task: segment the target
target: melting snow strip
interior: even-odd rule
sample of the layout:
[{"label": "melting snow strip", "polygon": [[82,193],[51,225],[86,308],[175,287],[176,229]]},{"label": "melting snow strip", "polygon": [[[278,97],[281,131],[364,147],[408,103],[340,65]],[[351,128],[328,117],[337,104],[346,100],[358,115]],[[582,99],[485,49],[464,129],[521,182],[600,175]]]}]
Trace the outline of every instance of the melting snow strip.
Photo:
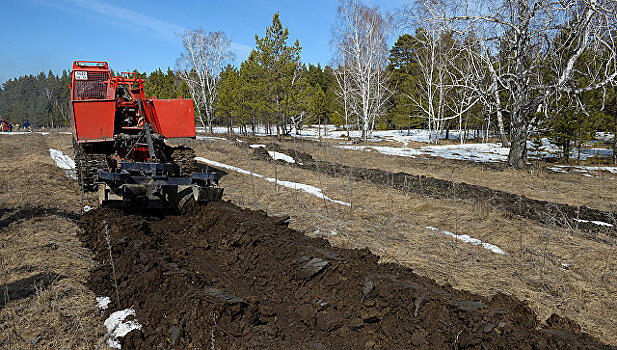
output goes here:
[{"label": "melting snow strip", "polygon": [[613,174],[617,174],[617,167],[607,166],[585,166],[571,165],[573,166],[567,165],[556,165],[547,168],[555,172],[568,173],[570,169],[576,172],[581,172],[583,173],[591,171],[605,171],[609,172]]},{"label": "melting snow strip", "polygon": [[219,137],[205,136],[197,135],[196,138],[197,140],[204,141],[215,141],[219,140],[226,141],[228,140],[225,138]]},{"label": "melting snow strip", "polygon": [[142,327],[136,319],[124,322],[128,316],[135,316],[135,310],[131,308],[113,312],[104,322],[104,324],[107,330],[109,337],[107,344],[110,348],[121,349],[121,345],[117,339],[125,336],[125,335],[134,330],[141,330]]},{"label": "melting snow strip", "polygon": [[196,161],[209,165],[222,168],[229,170],[263,179],[269,182],[276,183],[282,186],[296,190],[300,190],[315,196],[319,198],[327,200],[334,203],[346,206],[351,206],[350,203],[338,200],[332,199],[323,194],[322,189],[310,185],[271,178],[229,165],[214,161],[201,157],[195,157]]},{"label": "melting snow strip", "polygon": [[0,135],[19,135],[34,134],[38,134],[44,136],[49,135],[49,132],[39,132],[21,131],[11,131],[9,132],[0,132]]},{"label": "melting snow strip", "polygon": [[77,178],[75,168],[75,163],[71,157],[63,153],[62,151],[51,148],[49,150],[51,158],[55,161],[56,164],[59,168],[64,170],[67,177],[76,180]]},{"label": "melting snow strip", "polygon": [[582,223],[590,223],[601,226],[609,227],[613,227],[614,225],[612,224],[600,221],[593,221],[580,219],[574,218],[574,222],[575,221]]},{"label": "melting snow strip", "polygon": [[448,231],[442,230],[432,226],[426,226],[426,228],[432,231],[439,231],[446,235],[450,236],[465,243],[469,243],[474,245],[481,246],[485,249],[489,250],[497,254],[504,255],[506,254],[502,249],[495,245],[484,242],[476,238],[471,237],[465,234],[461,235],[458,235]]}]

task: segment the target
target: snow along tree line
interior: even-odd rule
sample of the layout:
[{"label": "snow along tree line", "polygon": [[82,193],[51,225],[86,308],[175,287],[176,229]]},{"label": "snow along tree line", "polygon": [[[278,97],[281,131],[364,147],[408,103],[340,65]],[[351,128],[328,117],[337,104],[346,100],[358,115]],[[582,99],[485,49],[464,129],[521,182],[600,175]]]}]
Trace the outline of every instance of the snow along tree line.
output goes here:
[{"label": "snow along tree line", "polygon": [[[377,128],[430,129],[433,143],[448,137],[451,130],[458,130],[463,141],[479,131],[499,136],[503,144],[511,146],[508,163],[519,168],[526,163],[527,141],[532,132],[545,135],[561,148],[565,157],[589,140],[599,131],[617,134],[617,50],[615,38],[617,32],[616,3],[608,0],[561,1],[539,0],[491,0],[482,2],[426,0],[411,1],[394,17],[357,0],[340,0],[331,38],[334,54],[330,65],[325,67],[301,64],[301,43],[292,41],[277,12],[262,36],[255,35],[255,47],[246,60],[235,65],[230,38],[223,32],[206,32],[202,29],[187,30],[179,35],[184,48],[174,70],[140,73],[146,80],[146,94],[160,98],[191,96],[195,102],[197,124],[211,128],[215,126],[240,127],[242,133],[252,133],[259,126],[280,137],[309,124],[336,124],[348,130],[359,130],[365,139]],[[27,119],[40,126],[67,125],[68,94],[60,87],[67,76],[56,77],[51,73],[37,77],[27,76],[5,82],[0,90],[0,116],[22,123]],[[393,32],[400,33],[394,41]]]}]

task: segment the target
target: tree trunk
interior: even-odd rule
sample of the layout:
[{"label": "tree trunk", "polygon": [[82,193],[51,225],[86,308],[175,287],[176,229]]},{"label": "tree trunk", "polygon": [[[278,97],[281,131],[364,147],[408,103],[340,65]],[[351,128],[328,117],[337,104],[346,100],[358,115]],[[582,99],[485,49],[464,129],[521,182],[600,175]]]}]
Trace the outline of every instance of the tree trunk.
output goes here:
[{"label": "tree trunk", "polygon": [[520,169],[526,167],[527,153],[527,147],[526,143],[527,139],[527,124],[522,116],[513,114],[512,117],[513,126],[512,131],[512,137],[508,159],[508,166]]},{"label": "tree trunk", "polygon": [[502,147],[508,147],[509,143],[506,135],[505,132],[503,120],[503,116],[501,110],[497,110],[497,123],[500,139],[501,139]]}]

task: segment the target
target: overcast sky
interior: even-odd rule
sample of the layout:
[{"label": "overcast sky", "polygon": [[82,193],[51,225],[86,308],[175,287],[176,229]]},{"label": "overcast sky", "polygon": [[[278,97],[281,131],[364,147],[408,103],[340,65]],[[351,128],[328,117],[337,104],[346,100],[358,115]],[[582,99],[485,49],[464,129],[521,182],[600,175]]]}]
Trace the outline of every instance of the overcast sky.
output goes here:
[{"label": "overcast sky", "polygon": [[[330,46],[330,28],[336,17],[337,0],[237,0],[197,1],[169,0],[146,1],[90,0],[0,0],[0,83],[17,76],[51,70],[58,74],[64,69],[69,70],[74,60],[97,60],[108,61],[114,70],[134,70],[150,72],[158,68],[174,67],[176,58],[180,55],[181,47],[176,34],[184,29],[201,27],[208,31],[224,31],[231,37],[239,62],[245,59],[255,43],[254,38],[255,34],[263,36],[265,29],[271,22],[273,14],[278,11],[284,26],[289,28],[291,41],[298,39],[302,47],[302,62],[325,65],[329,63],[332,53]],[[381,9],[392,12],[401,7],[405,0],[365,0],[369,5],[378,5]]]}]

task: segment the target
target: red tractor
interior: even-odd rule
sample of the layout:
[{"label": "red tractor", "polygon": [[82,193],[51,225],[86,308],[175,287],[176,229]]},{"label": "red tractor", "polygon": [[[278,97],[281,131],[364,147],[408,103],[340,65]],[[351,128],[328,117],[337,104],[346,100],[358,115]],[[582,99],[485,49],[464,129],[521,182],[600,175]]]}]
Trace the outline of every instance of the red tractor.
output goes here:
[{"label": "red tractor", "polygon": [[135,77],[134,73],[124,72],[119,76],[111,76],[107,62],[77,61],[73,63],[70,88],[71,98],[71,122],[77,175],[83,191],[94,191],[98,188],[100,205],[105,206],[140,208],[178,208],[191,201],[201,202],[221,200],[223,190],[217,185],[222,174],[210,168],[195,163],[193,150],[186,147],[170,147],[164,140],[172,138],[196,138],[193,101],[189,99],[147,99],[144,94],[143,79]]}]

